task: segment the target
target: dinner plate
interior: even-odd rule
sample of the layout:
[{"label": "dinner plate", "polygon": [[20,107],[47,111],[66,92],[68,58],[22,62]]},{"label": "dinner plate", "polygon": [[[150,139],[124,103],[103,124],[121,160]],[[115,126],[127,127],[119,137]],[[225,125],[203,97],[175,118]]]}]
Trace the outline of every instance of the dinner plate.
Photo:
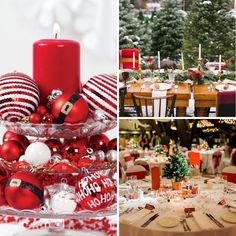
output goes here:
[{"label": "dinner plate", "polygon": [[161,225],[163,227],[170,228],[175,227],[179,224],[179,220],[175,217],[171,216],[167,216],[165,217],[159,218],[158,222],[160,226]]},{"label": "dinner plate", "polygon": [[230,84],[226,85],[229,87],[226,88],[226,86],[225,88],[226,84],[218,84],[220,85],[216,85],[215,88],[219,91],[236,91],[236,86],[231,84]]},{"label": "dinner plate", "polygon": [[170,88],[172,87],[171,84],[163,83],[155,83],[151,85],[150,88],[154,90],[163,90],[161,91],[166,90],[172,89]]},{"label": "dinner plate", "polygon": [[221,218],[225,221],[229,223],[236,223],[236,214],[232,213],[227,213],[221,216]]}]

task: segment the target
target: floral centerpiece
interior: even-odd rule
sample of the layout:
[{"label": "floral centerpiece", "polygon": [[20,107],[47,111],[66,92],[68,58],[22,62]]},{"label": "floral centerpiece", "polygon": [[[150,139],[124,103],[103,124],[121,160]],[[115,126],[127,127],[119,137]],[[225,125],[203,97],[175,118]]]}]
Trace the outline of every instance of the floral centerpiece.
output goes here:
[{"label": "floral centerpiece", "polygon": [[173,183],[172,181],[172,186],[174,190],[180,189],[181,185],[181,181],[187,176],[191,174],[190,167],[190,166],[187,159],[185,158],[184,157],[183,153],[179,151],[178,150],[176,155],[170,155],[168,159],[169,160],[169,164],[166,164],[165,168],[164,169],[164,174],[163,176],[168,178],[169,179],[174,179]]}]

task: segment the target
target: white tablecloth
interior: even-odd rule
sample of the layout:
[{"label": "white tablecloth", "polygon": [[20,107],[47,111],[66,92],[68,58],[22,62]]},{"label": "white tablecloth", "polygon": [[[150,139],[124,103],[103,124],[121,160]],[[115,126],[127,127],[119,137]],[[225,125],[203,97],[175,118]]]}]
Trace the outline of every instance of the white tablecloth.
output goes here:
[{"label": "white tablecloth", "polygon": [[[130,201],[120,205],[120,211],[124,211],[124,209],[133,207],[135,208],[140,207],[144,207],[148,203],[154,205],[156,208],[154,212],[149,215],[138,220],[134,222],[127,224],[125,220],[127,217],[131,219],[133,213],[129,213],[128,217],[127,214],[120,217],[120,236],[171,236],[176,235],[199,236],[234,236],[236,232],[236,224],[232,224],[225,222],[221,219],[221,215],[228,212],[228,209],[218,204],[218,203],[223,197],[223,188],[219,188],[219,185],[215,184],[213,189],[211,190],[206,189],[203,178],[198,180],[192,180],[199,184],[201,193],[200,195],[194,198],[190,198],[183,200],[173,200],[173,199],[168,202],[160,197],[147,197],[142,199],[130,200]],[[201,230],[193,218],[187,218],[187,222],[191,229],[191,232],[184,232],[183,226],[180,223],[178,226],[171,228],[164,228],[158,224],[158,218],[165,216],[174,216],[179,220],[184,214],[184,207],[194,207],[197,211],[201,211],[203,207],[225,226],[224,228],[220,228],[208,219],[207,225],[208,223],[212,229],[210,230]],[[160,215],[157,219],[151,222],[146,228],[142,228],[141,225],[148,220],[151,216],[155,214],[157,211]],[[232,200],[236,199],[236,193],[227,196]]]}]

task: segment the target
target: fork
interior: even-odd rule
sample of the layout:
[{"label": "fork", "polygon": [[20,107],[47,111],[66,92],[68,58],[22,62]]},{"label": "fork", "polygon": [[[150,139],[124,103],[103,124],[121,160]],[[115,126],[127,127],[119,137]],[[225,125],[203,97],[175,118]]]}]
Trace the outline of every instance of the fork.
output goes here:
[{"label": "fork", "polygon": [[184,229],[184,231],[187,231],[187,229],[184,223],[184,219],[182,220],[180,220],[180,222],[182,225]]}]

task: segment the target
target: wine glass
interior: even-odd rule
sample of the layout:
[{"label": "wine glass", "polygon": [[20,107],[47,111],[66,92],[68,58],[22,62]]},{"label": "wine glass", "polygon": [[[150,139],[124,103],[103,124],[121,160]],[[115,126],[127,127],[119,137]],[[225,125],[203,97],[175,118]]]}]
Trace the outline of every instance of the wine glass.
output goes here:
[{"label": "wine glass", "polygon": [[122,74],[122,78],[124,82],[125,87],[127,83],[127,81],[129,78],[129,72],[125,71],[123,71]]}]

